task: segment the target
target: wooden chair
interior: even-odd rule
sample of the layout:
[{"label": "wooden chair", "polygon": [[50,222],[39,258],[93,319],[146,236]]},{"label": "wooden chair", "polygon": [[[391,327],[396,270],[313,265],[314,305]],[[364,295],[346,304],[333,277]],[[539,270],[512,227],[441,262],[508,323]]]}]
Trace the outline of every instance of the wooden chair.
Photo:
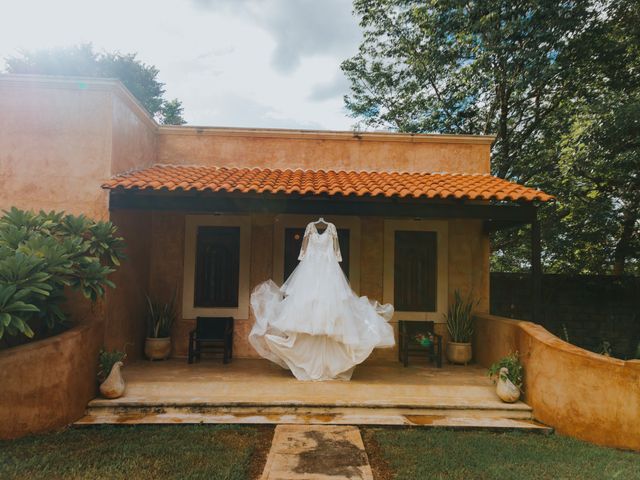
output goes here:
[{"label": "wooden chair", "polygon": [[193,363],[194,359],[200,360],[202,351],[218,353],[222,351],[223,359],[223,363],[227,364],[232,358],[234,321],[234,317],[197,317],[196,322],[196,328],[190,332],[189,337],[188,364]]},{"label": "wooden chair", "polygon": [[[434,321],[415,321],[399,320],[399,346],[398,351],[399,359],[406,368],[409,362],[409,356],[413,354],[427,357],[431,361],[440,369],[442,366],[442,337],[434,332]],[[434,341],[430,346],[426,347],[418,343],[414,338],[419,334],[426,334],[432,333]]]}]

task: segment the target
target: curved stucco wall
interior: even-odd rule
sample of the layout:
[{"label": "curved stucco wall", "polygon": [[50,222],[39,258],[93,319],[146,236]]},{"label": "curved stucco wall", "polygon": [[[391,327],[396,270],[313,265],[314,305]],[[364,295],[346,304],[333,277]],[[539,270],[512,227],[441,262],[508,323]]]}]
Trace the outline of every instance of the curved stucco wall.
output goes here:
[{"label": "curved stucco wall", "polygon": [[540,325],[489,315],[477,314],[476,319],[476,331],[474,341],[474,353],[477,363],[487,366],[513,351],[519,351],[525,370],[525,396],[527,403],[531,405],[536,419],[555,428],[558,432],[602,445],[629,449],[640,450],[640,360],[624,361],[592,353],[563,341],[550,333]]},{"label": "curved stucco wall", "polygon": [[30,344],[17,347],[0,352],[0,438],[5,439],[16,438],[27,434],[43,432],[64,426],[80,418],[84,413],[87,404],[96,394],[96,382],[97,356],[102,342],[103,322],[93,322],[77,326],[57,336]]}]

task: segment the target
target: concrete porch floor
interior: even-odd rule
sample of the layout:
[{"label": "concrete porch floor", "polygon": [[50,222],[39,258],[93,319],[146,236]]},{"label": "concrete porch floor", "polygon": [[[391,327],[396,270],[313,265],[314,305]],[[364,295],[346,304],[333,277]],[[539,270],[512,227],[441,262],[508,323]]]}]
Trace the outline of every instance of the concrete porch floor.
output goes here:
[{"label": "concrete porch floor", "polygon": [[189,365],[183,358],[156,362],[140,361],[127,366],[122,370],[127,386],[124,396],[115,400],[96,399],[90,403],[94,406],[133,405],[261,405],[366,406],[464,408],[529,410],[525,403],[503,404],[495,394],[495,389],[484,368],[475,365],[465,366],[444,365],[441,369],[428,366],[411,365],[405,369],[399,362],[365,364],[357,367],[351,381],[302,382],[295,379],[291,373],[268,361],[255,359],[235,359],[225,366],[220,360],[209,359]]},{"label": "concrete porch floor", "polygon": [[300,382],[287,371],[265,360],[237,359],[224,366],[220,360],[206,360],[190,365],[183,359],[172,359],[161,362],[138,362],[124,367],[123,373],[127,386],[124,396],[114,400],[97,398],[90,402],[86,416],[76,423],[83,425],[105,423],[305,423],[419,425],[510,428],[538,428],[531,421],[531,408],[523,402],[503,404],[496,395],[494,386],[482,367],[444,365],[442,369],[428,366],[411,365],[405,369],[400,363],[374,363],[357,366],[351,381]]}]

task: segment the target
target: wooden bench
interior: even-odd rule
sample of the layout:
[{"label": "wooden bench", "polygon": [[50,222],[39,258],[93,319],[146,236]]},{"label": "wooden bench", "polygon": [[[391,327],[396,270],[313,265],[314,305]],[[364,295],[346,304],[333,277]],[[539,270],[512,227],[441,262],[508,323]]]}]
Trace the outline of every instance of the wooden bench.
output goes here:
[{"label": "wooden bench", "polygon": [[233,317],[196,317],[196,328],[189,333],[188,363],[193,363],[194,359],[200,360],[203,351],[214,353],[222,353],[223,363],[227,364],[232,359],[233,347],[233,339],[234,321]]}]

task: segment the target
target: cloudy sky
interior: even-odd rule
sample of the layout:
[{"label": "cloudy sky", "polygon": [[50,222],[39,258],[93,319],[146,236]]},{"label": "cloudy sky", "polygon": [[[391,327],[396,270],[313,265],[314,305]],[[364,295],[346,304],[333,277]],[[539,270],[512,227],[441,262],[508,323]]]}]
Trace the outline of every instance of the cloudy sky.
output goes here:
[{"label": "cloudy sky", "polygon": [[169,98],[176,97],[183,101],[188,124],[259,127],[294,128],[348,129],[355,122],[345,114],[342,98],[348,91],[348,84],[339,68],[341,61],[356,53],[361,35],[349,0],[111,0],[107,1],[77,0],[15,0],[3,3],[0,17],[0,58],[5,58],[20,51],[92,42],[96,51],[138,52],[139,59],[158,67]]}]

